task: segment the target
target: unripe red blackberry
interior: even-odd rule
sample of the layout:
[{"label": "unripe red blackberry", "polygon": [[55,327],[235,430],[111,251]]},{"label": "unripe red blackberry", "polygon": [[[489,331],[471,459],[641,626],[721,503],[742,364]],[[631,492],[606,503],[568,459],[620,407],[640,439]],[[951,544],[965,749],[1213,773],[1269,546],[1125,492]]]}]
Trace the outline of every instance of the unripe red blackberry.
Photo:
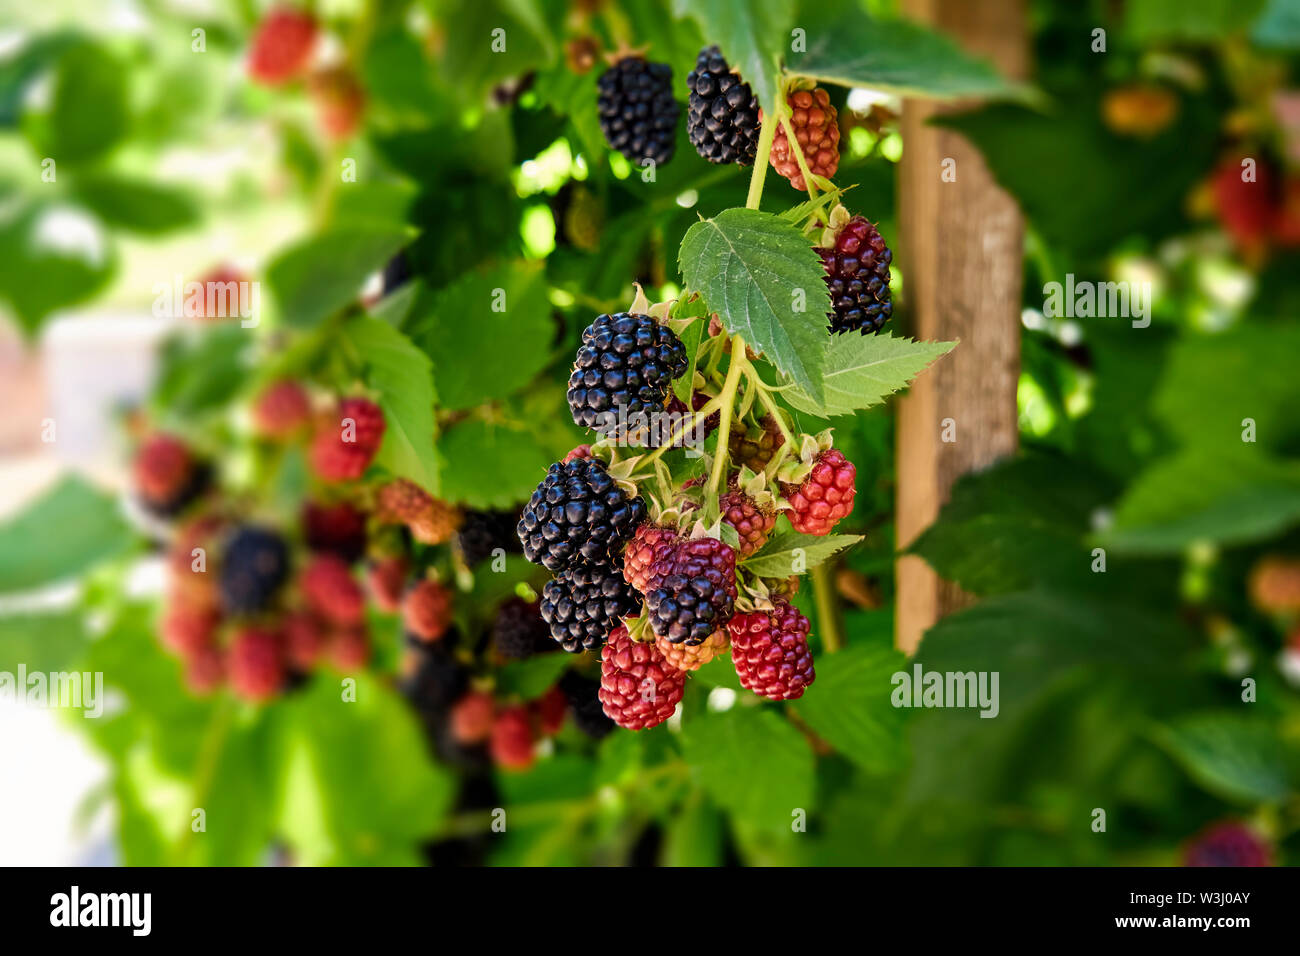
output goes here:
[{"label": "unripe red blackberry", "polygon": [[371,599],[380,610],[389,613],[397,611],[400,606],[409,569],[406,560],[401,557],[383,557],[372,562],[367,569],[366,579],[367,589]]},{"label": "unripe red blackberry", "polygon": [[219,573],[219,586],[222,606],[226,613],[234,615],[252,614],[266,609],[272,601],[287,578],[289,571],[289,555],[286,543],[280,535],[268,529],[250,525],[236,528],[228,538],[221,559]]},{"label": "unripe red blackberry", "polygon": [[698,645],[676,644],[663,637],[656,638],[655,645],[667,662],[680,671],[695,671],[718,655],[726,653],[729,648],[729,640],[726,628],[722,627],[709,636],[705,641]]},{"label": "unripe red blackberry", "polygon": [[521,706],[504,708],[497,716],[492,731],[490,745],[492,757],[498,766],[508,770],[527,770],[535,761],[535,745],[531,723],[527,710]]},{"label": "unripe red blackberry", "polygon": [[[648,315],[632,313],[601,314],[584,330],[568,385],[567,396],[575,424],[609,434],[626,423],[628,441],[645,441],[641,429],[650,429],[650,414],[664,411],[672,381],[684,373],[689,361],[684,345],[674,332]],[[633,416],[644,416],[644,423]]]},{"label": "unripe red blackberry", "polygon": [[262,437],[278,440],[288,439],[307,427],[311,419],[311,404],[306,391],[297,381],[282,380],[272,384],[263,391],[254,402],[251,411],[253,430]]},{"label": "unripe red blackberry", "polygon": [[310,550],[333,554],[348,563],[354,562],[364,553],[367,539],[365,514],[346,502],[331,504],[307,502],[302,511],[302,523],[305,541]]},{"label": "unripe red blackberry", "polygon": [[530,602],[518,597],[512,597],[501,604],[494,621],[492,632],[494,646],[502,656],[508,659],[524,659],[544,650],[554,650],[554,645],[551,639],[549,626],[542,616],[539,602]]},{"label": "unripe red blackberry", "polygon": [[449,540],[459,527],[462,516],[458,509],[434,498],[412,481],[400,478],[387,483],[379,489],[374,510],[375,518],[381,523],[404,524],[411,532],[413,538],[420,543],[432,545],[442,544]]},{"label": "unripe red blackberry", "polygon": [[417,582],[406,594],[402,606],[403,622],[408,633],[425,642],[434,642],[443,637],[451,622],[453,608],[451,592],[439,583],[428,579]]},{"label": "unripe red blackberry", "polygon": [[490,737],[494,728],[495,704],[491,695],[481,691],[471,691],[459,699],[452,707],[450,715],[450,725],[452,733],[457,742],[468,745],[481,743]]},{"label": "unripe red blackberry", "polygon": [[259,25],[252,41],[247,64],[250,77],[260,83],[273,86],[282,84],[301,76],[309,63],[317,35],[316,22],[310,14],[288,6],[282,6],[268,12]]},{"label": "unripe red blackberry", "polygon": [[656,635],[676,644],[699,645],[731,618],[737,593],[735,570],[736,552],[717,538],[699,537],[680,541],[674,548],[669,573],[651,584],[645,601],[651,627]]},{"label": "unripe red blackberry", "polygon": [[734,615],[728,624],[734,665],[741,685],[757,694],[775,700],[787,700],[799,698],[815,678],[813,660],[808,644],[809,621],[797,609],[783,601],[776,601],[773,610]]},{"label": "unripe red blackberry", "polygon": [[690,91],[687,127],[689,139],[699,155],[713,164],[751,165],[755,159],[761,126],[758,102],[751,89],[731,68],[721,54],[717,45],[703,49],[698,55],[695,69],[686,78]]},{"label": "unripe red blackberry", "polygon": [[337,625],[346,626],[359,624],[364,618],[364,594],[346,563],[335,555],[321,554],[313,557],[301,574],[300,585],[306,604],[324,620]]},{"label": "unripe red blackberry", "polygon": [[316,474],[328,481],[356,480],[362,476],[371,463],[381,444],[386,427],[382,410],[375,403],[360,397],[344,398],[333,413],[323,416],[317,421],[310,451],[311,463]]},{"label": "unripe red blackberry", "polygon": [[643,595],[651,591],[652,584],[670,573],[674,547],[681,540],[679,534],[673,529],[645,523],[638,527],[624,553],[623,560],[625,580],[638,592]]},{"label": "unripe red blackberry", "polygon": [[276,695],[284,685],[287,676],[280,637],[277,633],[262,628],[245,627],[235,634],[230,645],[227,663],[231,687],[238,696],[250,701],[265,701]]},{"label": "unripe red blackberry", "polygon": [[1258,561],[1252,569],[1248,581],[1248,588],[1251,602],[1257,609],[1266,613],[1283,613],[1300,611],[1300,560],[1278,556],[1266,556]]},{"label": "unripe red blackberry", "polygon": [[591,444],[581,444],[568,451],[560,463],[567,463],[575,459],[588,459],[592,458]]},{"label": "unripe red blackberry", "polygon": [[622,566],[616,562],[582,563],[561,572],[544,586],[540,610],[554,640],[571,653],[598,648],[623,617],[637,613],[641,603],[640,596],[624,581]]},{"label": "unripe red blackberry", "polygon": [[776,521],[776,514],[774,510],[760,508],[752,498],[738,490],[731,490],[719,498],[722,521],[732,526],[736,531],[740,540],[738,551],[742,559],[760,550],[767,541]]},{"label": "unripe red blackberry", "polygon": [[326,650],[330,664],[335,670],[345,673],[353,672],[362,668],[369,662],[372,650],[369,632],[364,624],[356,624],[334,629],[329,635]]},{"label": "unripe red blackberry", "polygon": [[169,602],[160,625],[160,638],[164,646],[176,654],[184,656],[213,645],[220,620],[220,614],[212,607],[191,607],[182,600]]},{"label": "unripe red blackberry", "polygon": [[355,73],[348,66],[338,66],[317,71],[310,77],[309,91],[316,108],[320,128],[328,139],[338,141],[347,139],[355,132],[360,124],[365,104],[365,93]]},{"label": "unripe red blackberry", "polygon": [[1259,834],[1245,824],[1235,821],[1223,821],[1209,826],[1196,835],[1184,849],[1183,865],[1190,867],[1261,867],[1272,866],[1274,862],[1272,848]]},{"label": "unripe red blackberry", "polygon": [[225,656],[220,649],[214,646],[204,646],[183,654],[184,677],[185,683],[190,692],[196,695],[206,695],[216,690],[225,681]]},{"label": "unripe red blackberry", "polygon": [[544,737],[554,736],[562,729],[567,711],[568,704],[566,696],[558,686],[553,686],[544,695],[529,703],[529,710],[536,722],[540,735]]},{"label": "unripe red blackberry", "polygon": [[327,646],[327,635],[324,627],[314,614],[306,611],[296,611],[285,616],[282,625],[285,655],[290,666],[302,672],[312,671],[318,664]]},{"label": "unripe red blackberry", "polygon": [[170,517],[176,515],[199,496],[206,486],[209,475],[207,467],[199,461],[184,442],[172,435],[157,433],[148,438],[140,447],[133,462],[134,485],[141,505],[150,512],[160,517]]},{"label": "unripe red blackberry", "polygon": [[864,335],[879,332],[892,315],[892,307],[890,286],[892,254],[876,227],[861,216],[855,216],[838,232],[834,247],[817,249],[822,259],[832,306],[829,330],[834,333],[857,331]]},{"label": "unripe red blackberry", "polygon": [[684,694],[685,674],[670,664],[653,644],[632,642],[626,627],[620,626],[611,633],[602,652],[602,668],[601,687],[598,695],[605,713],[617,724],[627,729],[638,730],[656,726],[671,717]]},{"label": "unripe red blackberry", "polygon": [[608,144],[638,167],[651,163],[661,166],[672,158],[676,146],[675,131],[680,108],[673,96],[671,68],[666,64],[649,62],[638,56],[629,56],[610,67],[598,79],[597,111],[601,128]]},{"label": "unripe red blackberry", "polygon": [[577,563],[606,561],[618,553],[645,517],[646,507],[643,498],[630,496],[608,474],[603,463],[594,459],[575,459],[569,462],[553,464],[523,510],[517,528],[526,558],[553,571],[560,571]]},{"label": "unripe red blackberry", "polygon": [[798,485],[782,483],[781,492],[790,505],[788,514],[792,527],[801,533],[821,536],[828,534],[837,522],[851,512],[855,496],[855,466],[837,449],[831,448],[819,454],[806,478]]},{"label": "unripe red blackberry", "polygon": [[[810,174],[828,178],[833,177],[838,167],[839,157],[838,145],[840,136],[836,109],[830,104],[829,95],[824,89],[818,88],[811,91],[795,91],[788,96],[788,103],[792,111],[790,123]],[[803,191],[808,188],[796,157],[786,135],[784,126],[778,125],[770,154],[770,164],[779,174],[788,179],[796,190]]]}]

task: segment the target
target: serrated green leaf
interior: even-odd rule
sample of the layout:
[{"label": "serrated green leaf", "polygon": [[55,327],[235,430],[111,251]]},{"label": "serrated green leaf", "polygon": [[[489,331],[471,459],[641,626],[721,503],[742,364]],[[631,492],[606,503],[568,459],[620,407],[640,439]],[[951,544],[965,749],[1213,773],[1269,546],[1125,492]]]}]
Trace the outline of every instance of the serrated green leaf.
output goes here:
[{"label": "serrated green leaf", "polygon": [[862,540],[861,535],[833,534],[815,536],[791,531],[778,534],[771,538],[765,547],[740,565],[747,571],[765,577],[787,577],[793,574],[800,574],[822,563],[836,553]]},{"label": "serrated green leaf", "polygon": [[1288,772],[1283,750],[1274,730],[1267,722],[1240,714],[1225,712],[1186,716],[1154,730],[1154,738],[1174,756],[1200,785],[1218,797],[1246,804],[1283,800],[1289,793]]},{"label": "serrated green leaf", "polygon": [[386,425],[382,444],[375,461],[397,476],[411,479],[433,495],[440,491],[439,467],[434,445],[437,432],[434,416],[435,392],[429,358],[400,332],[383,321],[367,316],[358,316],[348,321],[342,332],[367,366],[366,379],[371,388],[377,390]]},{"label": "serrated green leaf", "polygon": [[717,41],[728,62],[754,90],[762,108],[770,113],[776,103],[778,62],[789,40],[795,9],[794,5],[780,0],[673,0],[674,11],[677,17],[690,16],[699,24],[702,35]]},{"label": "serrated green leaf", "polygon": [[300,328],[310,327],[355,301],[366,278],[383,267],[388,260],[409,241],[409,231],[404,227],[368,224],[312,236],[279,254],[267,269],[266,276],[279,308],[282,320],[288,325]]},{"label": "serrated green leaf", "polygon": [[[719,313],[729,334],[743,336],[748,345],[765,356],[816,401],[824,400],[822,374],[827,351],[824,318],[830,307],[821,261],[799,230],[781,217],[751,209],[730,209],[691,226],[682,241],[678,260],[688,289],[702,293],[709,308]],[[804,305],[804,311],[794,310],[797,303]]]},{"label": "serrated green leaf", "polygon": [[905,387],[932,362],[956,346],[957,342],[920,342],[905,338],[895,338],[889,332],[866,336],[851,334],[830,337],[825,345],[824,374],[824,397],[820,402],[798,388],[781,393],[781,397],[796,409],[825,419],[850,414],[859,409],[871,407],[889,395]]},{"label": "serrated green leaf", "polygon": [[503,426],[495,426],[476,420],[463,422],[448,430],[440,442],[440,452],[444,460],[442,496],[447,500],[476,508],[505,508],[527,499],[551,463],[550,456],[531,432]]},{"label": "serrated green leaf", "polygon": [[859,11],[809,28],[806,52],[788,52],[785,57],[787,71],[844,86],[880,89],[911,97],[946,99],[973,97],[991,98],[1028,97],[1028,87],[1005,79],[990,62],[966,53],[948,36],[907,20],[877,20]]},{"label": "serrated green leaf", "polygon": [[505,262],[484,273],[470,274],[429,300],[423,314],[414,314],[408,319],[411,337],[432,358],[441,408],[465,409],[506,396],[529,382],[550,359],[550,345],[554,330],[543,267],[540,263]]},{"label": "serrated green leaf", "polygon": [[133,232],[146,235],[157,235],[192,225],[199,217],[199,207],[190,195],[176,188],[112,174],[99,173],[76,178],[75,189],[76,197],[106,223]]},{"label": "serrated green leaf", "polygon": [[814,798],[813,752],[805,737],[778,714],[767,707],[736,707],[723,713],[709,713],[684,722],[682,735],[683,755],[713,800],[749,825],[762,830],[788,832],[796,811],[811,811]]},{"label": "serrated green leaf", "polygon": [[816,679],[794,706],[797,713],[820,737],[853,762],[874,773],[886,773],[900,768],[905,761],[906,749],[903,734],[905,711],[892,706],[893,675],[907,666],[905,656],[888,645],[852,645],[838,653],[820,655],[815,663]]},{"label": "serrated green leaf", "polygon": [[75,577],[96,563],[112,557],[130,546],[131,536],[116,500],[92,487],[79,477],[70,475],[64,478],[23,511],[0,526],[0,593],[20,591]]}]

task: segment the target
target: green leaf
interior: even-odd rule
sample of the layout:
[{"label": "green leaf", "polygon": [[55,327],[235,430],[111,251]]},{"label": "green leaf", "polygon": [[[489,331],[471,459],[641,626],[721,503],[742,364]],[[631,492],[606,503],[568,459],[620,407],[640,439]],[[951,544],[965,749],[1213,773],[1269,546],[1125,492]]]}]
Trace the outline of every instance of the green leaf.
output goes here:
[{"label": "green leaf", "polygon": [[50,112],[33,129],[40,154],[54,159],[59,164],[85,164],[100,159],[113,149],[126,132],[129,121],[127,79],[130,73],[118,59],[100,46],[85,41],[67,49],[60,58],[55,72]]},{"label": "green leaf", "polygon": [[366,364],[368,385],[379,392],[379,403],[384,413],[386,426],[382,444],[375,461],[397,476],[411,479],[431,494],[438,494],[440,485],[438,460],[434,448],[437,431],[434,416],[435,393],[429,358],[400,332],[383,321],[367,316],[357,316],[344,326],[343,333]]},{"label": "green leaf", "polygon": [[1263,13],[1256,22],[1251,32],[1251,39],[1260,46],[1272,49],[1281,49],[1294,50],[1300,47],[1300,4],[1293,0],[1270,0]]},{"label": "green leaf", "polygon": [[1270,537],[1300,521],[1300,463],[1275,461],[1253,445],[1188,449],[1149,468],[1130,485],[1115,510],[1112,526],[1098,537],[1101,544],[1123,551],[1144,554],[1174,553],[1199,540],[1239,544]]},{"label": "green leaf", "polygon": [[[756,352],[761,352],[817,402],[824,399],[822,375],[828,337],[824,317],[830,306],[821,261],[799,230],[781,217],[751,209],[728,209],[712,219],[703,220],[691,226],[680,245],[679,261],[687,288],[702,293],[709,308],[719,313],[729,334],[740,334]],[[805,307],[796,312],[796,303]]]},{"label": "green leaf", "polygon": [[112,174],[95,174],[77,178],[75,189],[77,198],[108,224],[133,232],[148,235],[157,235],[194,224],[199,218],[199,207],[188,194],[178,189],[142,180],[128,178]]},{"label": "green leaf", "polygon": [[535,655],[528,659],[509,662],[498,672],[496,690],[499,696],[517,695],[526,701],[540,697],[553,686],[571,662],[570,656],[562,651]]},{"label": "green leaf", "polygon": [[1220,798],[1245,804],[1285,800],[1290,791],[1288,771],[1283,750],[1273,727],[1266,721],[1235,713],[1224,712],[1189,715],[1154,730],[1155,739],[1173,756],[1202,787]]},{"label": "green leaf", "polygon": [[412,711],[396,693],[372,678],[356,678],[356,702],[344,701],[337,680],[319,679],[305,691],[283,702],[285,730],[283,752],[277,763],[283,774],[279,819],[284,832],[305,865],[415,862],[418,843],[436,831],[455,793],[454,779],[428,758],[424,737]]},{"label": "green leaf", "polygon": [[947,99],[972,97],[1023,98],[1028,96],[1028,87],[1005,79],[990,62],[965,53],[952,39],[917,23],[899,19],[891,20],[875,19],[859,11],[819,24],[808,31],[807,51],[786,54],[787,71],[844,86],[887,90],[903,96]]},{"label": "green leaf", "polygon": [[782,398],[797,409],[819,417],[828,418],[851,414],[856,410],[873,406],[889,395],[903,388],[932,362],[956,346],[957,342],[919,342],[883,333],[865,336],[851,334],[831,337],[825,345],[824,374],[824,399],[819,402],[798,388],[781,393]]},{"label": "green leaf", "polygon": [[776,103],[778,62],[789,40],[796,6],[782,0],[672,0],[676,17],[690,16],[698,23],[703,36],[717,41],[728,62],[751,85],[763,109],[770,113]]},{"label": "green leaf", "polygon": [[684,374],[673,380],[672,385],[674,394],[687,408],[692,408],[693,384],[701,342],[707,329],[707,320],[697,319],[684,328],[679,336],[689,358],[688,368]]},{"label": "green leaf", "polygon": [[797,713],[818,735],[855,763],[871,772],[881,774],[901,769],[907,756],[903,736],[905,712],[891,705],[892,675],[906,667],[905,655],[885,645],[850,645],[836,654],[823,654],[816,660],[816,679],[794,706]]},{"label": "green leaf", "polygon": [[[0,209],[0,300],[7,301],[26,331],[32,332],[52,313],[90,298],[102,289],[113,275],[117,257],[104,232],[92,218],[79,212],[51,206]],[[75,234],[78,241],[72,246],[63,245],[54,234],[56,224],[63,232]],[[75,223],[66,217],[80,217]]]},{"label": "green leaf", "polygon": [[1125,31],[1130,39],[1145,44],[1163,41],[1198,41],[1218,45],[1227,37],[1244,30],[1264,7],[1266,0],[1130,0],[1124,5]]},{"label": "green leaf", "polygon": [[710,802],[697,792],[669,819],[661,865],[671,867],[713,867],[722,865],[725,834],[723,817]]},{"label": "green leaf", "polygon": [[433,362],[441,407],[449,409],[464,409],[505,397],[528,383],[550,358],[550,345],[555,333],[542,263],[506,262],[486,272],[468,275],[435,296],[424,314],[409,318],[412,339],[429,354]]},{"label": "green leaf", "polygon": [[249,373],[245,350],[255,341],[253,335],[235,322],[206,326],[198,337],[183,334],[170,337],[161,350],[158,377],[150,401],[156,413],[168,420],[190,421],[199,414],[225,405],[246,383]]},{"label": "green leaf", "polygon": [[756,828],[769,831],[788,831],[796,810],[811,811],[814,795],[814,762],[811,748],[805,737],[771,708],[743,706],[721,713],[704,715],[684,723],[682,735],[683,754],[706,790],[719,805]]},{"label": "green leaf", "polygon": [[15,672],[20,663],[25,665],[29,672],[49,672],[66,670],[84,648],[87,640],[87,633],[81,612],[74,610],[42,613],[0,615],[0,671]]},{"label": "green leaf", "polygon": [[310,327],[355,301],[366,278],[381,267],[410,240],[406,228],[364,225],[311,237],[283,252],[269,265],[266,275],[279,307],[283,321],[293,327]]},{"label": "green leaf", "polygon": [[845,534],[811,535],[791,531],[780,533],[772,537],[762,550],[743,562],[742,567],[751,573],[766,577],[787,577],[793,574],[801,574],[822,563],[836,553],[862,540],[862,536]]},{"label": "green leaf", "polygon": [[75,577],[97,563],[112,557],[126,549],[132,540],[129,530],[120,514],[117,501],[92,487],[79,477],[67,476],[19,515],[0,525],[0,593],[24,590]]},{"label": "green leaf", "polygon": [[475,508],[506,508],[528,498],[551,462],[551,457],[531,432],[473,420],[463,422],[448,430],[441,440],[440,450],[444,458],[442,498]]}]

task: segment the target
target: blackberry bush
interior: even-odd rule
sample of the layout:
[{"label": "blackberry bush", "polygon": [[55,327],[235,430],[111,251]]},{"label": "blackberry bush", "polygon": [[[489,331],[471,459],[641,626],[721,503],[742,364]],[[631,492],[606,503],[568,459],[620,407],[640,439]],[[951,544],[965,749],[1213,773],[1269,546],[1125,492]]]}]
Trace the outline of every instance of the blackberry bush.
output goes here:
[{"label": "blackberry bush", "polygon": [[597,109],[601,129],[608,144],[637,166],[649,163],[662,166],[672,158],[676,143],[675,134],[680,108],[673,94],[671,69],[667,64],[651,62],[637,56],[629,56],[620,60],[601,75],[597,83],[598,91]]}]

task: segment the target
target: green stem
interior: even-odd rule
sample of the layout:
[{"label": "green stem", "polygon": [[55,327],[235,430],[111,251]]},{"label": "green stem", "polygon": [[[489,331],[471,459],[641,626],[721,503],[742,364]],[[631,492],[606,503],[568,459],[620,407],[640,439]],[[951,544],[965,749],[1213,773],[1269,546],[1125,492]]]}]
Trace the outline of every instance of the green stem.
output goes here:
[{"label": "green stem", "polygon": [[818,192],[811,173],[806,163],[806,158],[800,145],[784,109],[779,111],[779,121],[786,135],[791,151],[794,155],[798,166],[805,182],[805,187],[811,200],[817,200]]},{"label": "green stem", "polygon": [[[197,758],[192,793],[193,809],[201,808],[207,799],[233,719],[235,706],[232,698],[227,697],[218,704],[206,727]],[[195,833],[192,818],[179,839],[174,851],[177,862],[183,864],[188,857]]]},{"label": "green stem", "polygon": [[843,648],[843,638],[839,628],[838,611],[834,598],[827,564],[823,563],[813,568],[811,573],[813,581],[815,605],[817,610],[818,623],[825,649],[829,652],[835,652]]},{"label": "green stem", "polygon": [[745,208],[754,209],[759,208],[770,157],[770,153],[779,114],[775,113],[764,118],[761,128],[757,151]]},{"label": "green stem", "polygon": [[786,443],[792,447],[794,446],[794,437],[784,422],[782,414],[779,409],[766,390],[761,384],[756,382],[756,388],[758,400],[774,420]]},{"label": "green stem", "polygon": [[728,460],[728,441],[735,397],[742,373],[747,366],[746,347],[743,337],[738,334],[731,338],[731,362],[723,388],[717,399],[721,404],[718,431],[719,438],[712,470],[709,481],[707,499],[712,501],[716,498]]},{"label": "green stem", "polygon": [[[702,420],[721,408],[721,394],[708,402],[697,411],[672,434],[669,439],[644,458],[640,464],[651,464],[678,443],[690,429],[694,428]],[[640,471],[639,464],[636,471]]]}]

